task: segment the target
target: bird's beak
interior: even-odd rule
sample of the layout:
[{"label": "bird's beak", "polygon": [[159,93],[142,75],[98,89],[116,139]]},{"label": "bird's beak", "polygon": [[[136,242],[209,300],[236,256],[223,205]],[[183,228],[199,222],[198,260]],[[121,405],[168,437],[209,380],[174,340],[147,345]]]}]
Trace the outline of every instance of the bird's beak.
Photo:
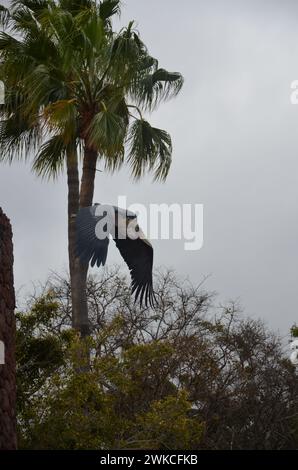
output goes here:
[{"label": "bird's beak", "polygon": [[131,219],[129,220],[127,220],[127,231],[128,237],[134,240],[139,239],[141,240],[149,246],[152,247],[151,243],[148,241],[145,235],[138,224],[137,219],[138,218],[134,217],[134,221],[133,223]]},{"label": "bird's beak", "polygon": [[152,244],[149,242],[150,241],[145,238],[141,238],[144,243],[145,243],[152,248]]}]

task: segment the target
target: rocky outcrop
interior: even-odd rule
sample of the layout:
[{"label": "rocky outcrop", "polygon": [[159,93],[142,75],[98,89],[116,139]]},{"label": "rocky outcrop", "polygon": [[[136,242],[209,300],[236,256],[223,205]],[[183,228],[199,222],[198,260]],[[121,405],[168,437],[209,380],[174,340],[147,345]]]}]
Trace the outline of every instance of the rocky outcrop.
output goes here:
[{"label": "rocky outcrop", "polygon": [[13,276],[13,254],[12,233],[11,226],[9,221],[0,208],[0,342],[4,346],[5,356],[4,354],[5,364],[0,364],[0,450],[7,450],[16,449],[16,394],[15,361],[15,318],[14,314],[15,304],[15,300]]}]

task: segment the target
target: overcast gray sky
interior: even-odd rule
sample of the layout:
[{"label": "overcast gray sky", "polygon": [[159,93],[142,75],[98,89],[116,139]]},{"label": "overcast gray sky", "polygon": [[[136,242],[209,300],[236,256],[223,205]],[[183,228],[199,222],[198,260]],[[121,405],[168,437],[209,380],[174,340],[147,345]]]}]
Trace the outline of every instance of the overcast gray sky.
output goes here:
[{"label": "overcast gray sky", "polygon": [[[118,195],[128,195],[128,203],[203,203],[205,210],[204,248],[196,252],[185,252],[181,241],[155,241],[155,264],[175,268],[180,275],[188,276],[194,283],[211,274],[204,287],[218,292],[222,300],[239,299],[248,315],[265,319],[267,324],[286,333],[294,321],[298,321],[298,250],[298,107],[290,103],[290,83],[298,77],[298,3],[294,0],[245,0],[162,0],[125,0],[121,23],[134,18],[151,54],[159,58],[161,67],[179,71],[185,76],[185,86],[178,98],[164,105],[151,116],[151,122],[171,132],[174,145],[173,166],[166,184],[152,184],[150,176],[137,184],[133,184],[126,169],[113,176],[98,172],[96,181],[95,202],[116,203]],[[10,167],[0,165],[0,204],[11,219],[14,231],[16,287],[30,290],[30,282],[45,279],[50,270],[63,270],[67,265],[66,180],[62,176],[57,183],[40,181],[30,171],[30,166],[17,163]],[[113,249],[108,261],[122,263],[120,255]]]}]

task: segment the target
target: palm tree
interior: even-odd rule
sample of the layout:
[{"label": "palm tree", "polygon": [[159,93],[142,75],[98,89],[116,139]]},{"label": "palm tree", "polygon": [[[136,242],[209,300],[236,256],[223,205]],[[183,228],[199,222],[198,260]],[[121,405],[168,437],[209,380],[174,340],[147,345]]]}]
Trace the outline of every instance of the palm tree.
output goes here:
[{"label": "palm tree", "polygon": [[0,388],[1,392],[0,409],[0,450],[15,450],[17,445],[16,428],[16,373],[15,350],[16,328],[14,311],[15,307],[15,299],[13,273],[13,253],[12,230],[9,220],[0,208],[0,288],[1,292],[0,313],[0,341],[4,346],[4,353],[5,357],[4,364],[0,361]]},{"label": "palm tree", "polygon": [[[82,265],[75,255],[75,218],[79,208],[92,205],[97,161],[101,159],[107,171],[116,171],[126,161],[131,167],[132,175],[138,180],[147,170],[153,172],[155,180],[165,180],[171,164],[172,147],[170,135],[165,131],[151,126],[144,116],[145,111],[152,111],[163,101],[177,95],[184,83],[180,73],[171,73],[159,67],[158,61],[150,56],[132,22],[118,33],[113,32],[111,19],[120,12],[120,0],[104,0],[100,2],[93,0],[20,0],[14,2],[10,12],[1,6],[1,17],[5,30],[0,36],[0,77],[6,85],[6,98],[0,130],[0,141],[2,157],[11,161],[30,153],[34,155],[33,169],[43,176],[57,176],[66,161],[68,180],[69,263],[72,293],[73,325],[83,335],[88,334],[88,317],[86,293],[86,285],[88,266]],[[78,162],[80,156],[82,160],[82,178],[79,184]]]}]

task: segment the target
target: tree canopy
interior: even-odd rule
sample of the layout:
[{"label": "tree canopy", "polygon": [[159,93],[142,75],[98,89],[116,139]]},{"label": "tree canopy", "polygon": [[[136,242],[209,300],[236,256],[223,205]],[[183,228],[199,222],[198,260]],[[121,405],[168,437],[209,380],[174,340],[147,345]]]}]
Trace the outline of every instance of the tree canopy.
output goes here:
[{"label": "tree canopy", "polygon": [[237,305],[231,304],[218,308],[212,294],[181,280],[172,272],[159,273],[156,280],[160,306],[154,311],[142,310],[131,301],[125,278],[116,269],[106,273],[100,278],[88,277],[88,301],[93,334],[86,341],[86,348],[91,348],[91,366],[89,371],[79,374],[74,373],[80,359],[77,333],[71,329],[71,311],[69,279],[53,276],[42,290],[31,298],[27,309],[17,314],[18,414],[19,445],[26,449],[147,449],[282,449],[297,448],[298,436],[298,379],[293,366],[283,354],[280,340],[265,328],[261,322],[245,318]]},{"label": "tree canopy", "polygon": [[152,171],[156,179],[165,180],[171,164],[172,145],[169,133],[150,125],[144,113],[155,109],[160,103],[177,95],[184,83],[180,73],[167,71],[159,65],[158,60],[150,55],[132,21],[118,32],[113,30],[112,20],[115,15],[120,14],[120,0],[86,1],[41,1],[15,0],[11,9],[0,6],[0,19],[5,29],[0,34],[0,53],[1,57],[0,76],[6,87],[6,104],[2,109],[3,117],[0,128],[1,158],[11,159],[26,156],[30,151],[35,155],[33,167],[39,175],[56,176],[63,167],[69,146],[93,149],[109,171],[118,169],[126,159],[135,178],[141,177],[146,170]]}]

